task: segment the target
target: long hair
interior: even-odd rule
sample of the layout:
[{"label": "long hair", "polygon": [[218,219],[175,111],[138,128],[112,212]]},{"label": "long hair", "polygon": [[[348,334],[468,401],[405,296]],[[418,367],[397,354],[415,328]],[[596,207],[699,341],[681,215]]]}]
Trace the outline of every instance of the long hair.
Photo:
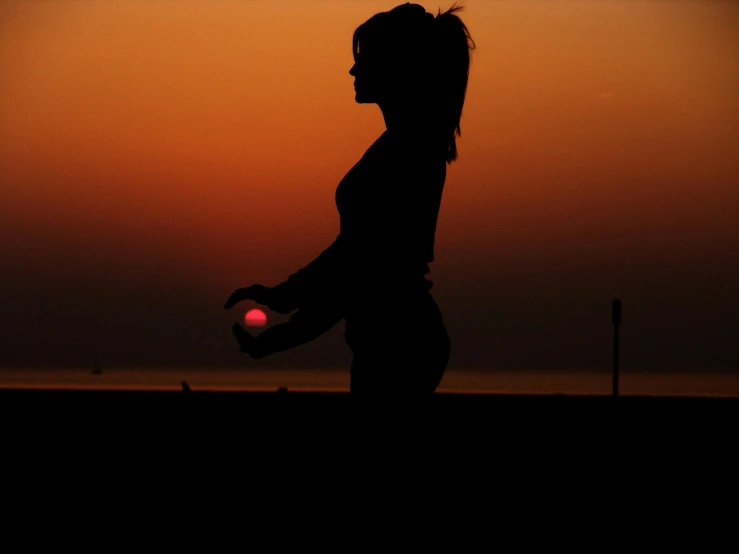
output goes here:
[{"label": "long hair", "polygon": [[468,82],[471,50],[476,47],[466,26],[456,14],[463,10],[465,6],[455,4],[443,13],[440,9],[435,17],[418,4],[405,3],[389,11],[376,14],[356,29],[353,38],[353,53],[356,60],[363,42],[369,42],[389,77],[396,85],[399,96],[423,107],[429,130],[441,143],[447,164],[457,159],[456,138],[461,135],[461,118]]}]

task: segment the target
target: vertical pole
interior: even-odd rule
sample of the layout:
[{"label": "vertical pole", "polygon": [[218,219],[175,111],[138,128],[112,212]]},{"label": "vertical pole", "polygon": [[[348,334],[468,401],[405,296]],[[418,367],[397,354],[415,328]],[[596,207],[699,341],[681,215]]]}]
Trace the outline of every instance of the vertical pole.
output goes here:
[{"label": "vertical pole", "polygon": [[613,362],[612,387],[612,396],[617,397],[619,393],[619,328],[621,321],[621,301],[618,299],[614,299],[612,305],[612,319],[614,327],[614,339]]}]

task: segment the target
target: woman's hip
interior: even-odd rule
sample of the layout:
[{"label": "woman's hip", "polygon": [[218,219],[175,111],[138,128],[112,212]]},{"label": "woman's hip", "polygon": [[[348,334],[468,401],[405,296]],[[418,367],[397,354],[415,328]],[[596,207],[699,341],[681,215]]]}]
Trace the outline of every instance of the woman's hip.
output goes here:
[{"label": "woman's hip", "polygon": [[425,351],[435,356],[449,349],[449,340],[440,309],[429,292],[423,294],[393,299],[373,299],[363,304],[355,305],[353,310],[347,310],[346,319],[345,336],[347,343],[355,354],[368,354],[374,352],[394,353],[398,356],[406,355],[421,356]]},{"label": "woman's hip", "polygon": [[440,384],[449,360],[450,350],[450,342],[442,323],[439,328],[410,336],[406,333],[390,334],[374,338],[369,335],[346,336],[354,355],[351,370],[351,388],[352,393],[395,394],[433,393]]}]

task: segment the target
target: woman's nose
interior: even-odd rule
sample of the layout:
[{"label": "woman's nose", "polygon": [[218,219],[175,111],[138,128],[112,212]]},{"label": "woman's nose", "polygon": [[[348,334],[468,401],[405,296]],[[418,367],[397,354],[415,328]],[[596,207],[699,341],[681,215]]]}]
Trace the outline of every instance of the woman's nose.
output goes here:
[{"label": "woman's nose", "polygon": [[352,76],[356,76],[356,64],[354,64],[349,71],[349,74]]}]

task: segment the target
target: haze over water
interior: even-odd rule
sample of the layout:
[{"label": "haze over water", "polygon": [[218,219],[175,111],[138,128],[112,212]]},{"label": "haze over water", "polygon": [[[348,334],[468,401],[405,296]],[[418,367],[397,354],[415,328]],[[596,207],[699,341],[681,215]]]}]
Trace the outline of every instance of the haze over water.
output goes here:
[{"label": "haze over water", "polygon": [[[91,375],[89,368],[73,369],[56,369],[52,370],[4,369],[0,372],[0,388],[18,388],[118,390],[181,390],[184,380],[192,390],[231,391],[274,391],[282,387],[295,391],[349,392],[349,374],[347,369],[187,369],[165,368],[116,369],[106,370],[100,375]],[[611,395],[611,374],[606,371],[558,370],[525,370],[493,371],[450,369],[437,390],[442,393],[463,393]],[[739,397],[739,374],[732,372],[626,372],[620,374],[620,395],[693,396],[724,396]]]}]

